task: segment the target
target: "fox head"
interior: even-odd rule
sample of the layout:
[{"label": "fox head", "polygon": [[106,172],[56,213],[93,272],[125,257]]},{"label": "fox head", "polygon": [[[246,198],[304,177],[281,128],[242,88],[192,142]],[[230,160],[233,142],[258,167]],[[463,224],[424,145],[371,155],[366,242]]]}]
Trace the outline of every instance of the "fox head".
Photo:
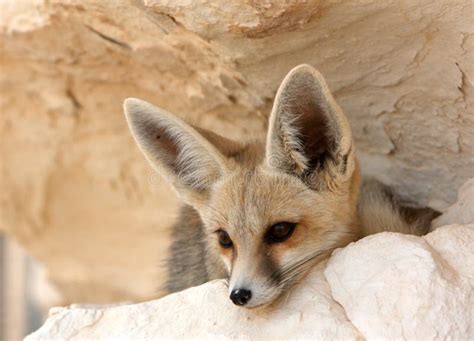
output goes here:
[{"label": "fox head", "polygon": [[225,270],[228,276],[230,298],[235,304],[251,308],[271,303],[293,284],[303,277],[312,266],[336,248],[344,245],[357,238],[357,203],[359,183],[359,173],[350,129],[347,119],[333,98],[322,76],[309,65],[301,65],[291,70],[279,87],[270,117],[266,139],[239,143],[191,125],[164,110],[137,99],[126,99],[124,106],[127,120],[135,140],[153,168],[171,184],[183,201],[198,210],[205,227],[208,251]]}]

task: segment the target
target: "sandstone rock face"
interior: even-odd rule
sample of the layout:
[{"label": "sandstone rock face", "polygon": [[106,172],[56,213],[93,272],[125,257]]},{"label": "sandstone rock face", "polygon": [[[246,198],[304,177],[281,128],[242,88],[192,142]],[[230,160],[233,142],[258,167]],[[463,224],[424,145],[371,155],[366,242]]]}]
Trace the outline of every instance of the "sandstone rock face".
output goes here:
[{"label": "sandstone rock face", "polygon": [[158,265],[166,254],[170,226],[176,213],[177,202],[172,192],[153,174],[136,147],[127,129],[121,107],[124,97],[139,97],[174,112],[199,125],[238,139],[262,133],[278,84],[289,69],[300,63],[310,63],[323,73],[338,101],[349,117],[364,171],[391,185],[407,199],[442,210],[454,202],[457,188],[474,173],[473,59],[474,43],[471,0],[411,1],[310,1],[306,2],[157,0],[94,1],[90,0],[0,0],[0,7],[0,229],[19,240],[33,255],[45,264],[65,303],[148,299],[156,295],[164,273]]},{"label": "sandstone rock face", "polygon": [[107,308],[54,308],[44,326],[25,339],[29,341],[60,338],[66,340],[108,338],[145,339],[199,337],[222,337],[236,339],[306,338],[319,339],[424,339],[435,340],[452,339],[467,340],[473,338],[474,248],[474,224],[468,225],[453,225],[439,229],[423,238],[390,233],[383,233],[368,237],[335,252],[326,265],[322,264],[313,270],[311,274],[288,295],[269,309],[248,310],[232,305],[224,281],[215,281],[151,302]]}]

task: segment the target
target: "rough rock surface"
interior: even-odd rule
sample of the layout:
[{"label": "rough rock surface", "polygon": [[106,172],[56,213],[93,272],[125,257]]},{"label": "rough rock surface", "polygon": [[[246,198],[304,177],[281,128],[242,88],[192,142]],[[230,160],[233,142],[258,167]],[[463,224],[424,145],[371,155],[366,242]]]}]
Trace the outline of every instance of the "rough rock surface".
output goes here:
[{"label": "rough rock surface", "polygon": [[33,255],[45,264],[65,303],[148,299],[155,296],[163,276],[158,265],[166,254],[169,227],[174,218],[177,204],[173,193],[154,176],[133,142],[122,115],[121,103],[125,97],[138,97],[175,112],[195,123],[238,139],[262,132],[278,84],[288,70],[299,63],[310,63],[324,74],[336,98],[350,118],[364,171],[395,187],[398,192],[419,204],[443,210],[454,201],[457,188],[471,175],[474,168],[473,60],[474,46],[472,0],[350,1],[328,0],[300,2],[245,1],[145,0],[99,1],[91,0],[0,0],[0,229],[19,240]]},{"label": "rough rock surface", "polygon": [[49,318],[41,329],[28,337],[26,341],[60,338],[65,340],[106,338],[153,339],[160,338],[213,337],[265,339],[280,338],[349,339],[406,339],[441,340],[445,339],[468,340],[473,338],[474,276],[474,224],[468,225],[453,225],[439,229],[423,238],[390,233],[383,233],[368,237],[335,252],[326,265],[322,264],[313,270],[299,286],[270,309],[248,310],[234,306],[228,298],[227,289],[223,281],[210,282],[151,302],[107,308],[56,308],[51,310]]},{"label": "rough rock surface", "polygon": [[439,217],[432,222],[432,227],[435,228],[446,225],[451,224],[457,223],[464,224],[474,223],[474,178],[466,182],[459,190],[457,202],[451,206]]},{"label": "rough rock surface", "polygon": [[462,226],[453,225],[439,229],[423,238],[393,234],[375,235],[364,239],[334,254],[325,271],[334,299],[343,306],[348,317],[357,329],[368,339],[394,339],[398,338],[411,339],[470,339],[471,334],[474,300],[474,224]]}]

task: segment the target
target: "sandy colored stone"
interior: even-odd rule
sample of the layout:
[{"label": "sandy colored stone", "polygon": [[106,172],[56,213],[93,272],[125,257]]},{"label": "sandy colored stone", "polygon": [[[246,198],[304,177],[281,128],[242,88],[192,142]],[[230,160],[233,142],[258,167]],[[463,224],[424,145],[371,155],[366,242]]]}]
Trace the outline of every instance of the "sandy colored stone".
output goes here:
[{"label": "sandy colored stone", "polygon": [[269,339],[279,338],[344,339],[424,339],[436,340],[472,338],[472,295],[474,288],[474,224],[451,226],[439,229],[423,238],[391,233],[383,233],[363,239],[335,252],[327,264],[321,264],[312,270],[311,274],[289,294],[271,308],[250,310],[232,305],[228,297],[228,291],[223,281],[214,281],[153,301],[140,304],[101,308],[85,307],[56,308],[51,310],[50,315],[44,326],[28,337],[26,341],[60,338],[64,340],[125,338],[130,339],[184,338]]},{"label": "sandy colored stone", "polygon": [[473,57],[474,46],[472,2],[467,0],[413,1],[345,1],[331,0],[306,2],[158,0],[95,1],[91,0],[0,0],[0,229],[15,238],[46,266],[51,278],[63,296],[63,303],[86,302],[140,301],[158,296],[164,273],[160,266],[166,254],[170,226],[176,214],[177,202],[173,192],[153,175],[127,130],[121,107],[124,97],[139,97],[174,112],[194,123],[239,140],[263,132],[277,86],[289,69],[300,63],[309,63],[321,71],[338,101],[349,117],[364,171],[392,186],[409,200],[443,211],[455,201],[457,188],[471,176],[474,168]]}]

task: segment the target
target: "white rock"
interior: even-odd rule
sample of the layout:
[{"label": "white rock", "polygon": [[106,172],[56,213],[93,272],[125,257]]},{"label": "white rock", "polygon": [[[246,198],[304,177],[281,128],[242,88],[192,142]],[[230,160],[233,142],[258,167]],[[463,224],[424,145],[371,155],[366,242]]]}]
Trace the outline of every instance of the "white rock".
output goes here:
[{"label": "white rock", "polygon": [[66,340],[77,339],[115,339],[119,338],[136,339],[176,338],[193,337],[245,339],[294,338],[337,339],[390,338],[423,339],[472,339],[472,317],[474,277],[474,225],[452,226],[439,229],[423,238],[396,234],[384,233],[368,237],[335,252],[327,264],[323,263],[316,267],[307,278],[279,302],[269,309],[248,310],[234,306],[227,297],[227,290],[223,281],[215,281],[168,296],[159,300],[138,304],[104,308],[57,308],[50,312],[50,316],[43,327],[26,338],[27,341],[61,338]]},{"label": "white rock", "polygon": [[364,336],[373,339],[393,339],[401,337],[405,339],[466,339],[472,325],[472,295],[474,268],[473,264],[474,252],[474,225],[445,228],[424,238],[390,233],[384,233],[368,237],[343,249],[334,253],[325,271],[334,299],[343,306],[349,319]]},{"label": "white rock", "polygon": [[347,319],[342,308],[331,299],[329,287],[322,274],[323,266],[319,266],[300,288],[286,298],[276,307],[270,310],[248,310],[234,306],[227,297],[227,289],[223,281],[215,281],[168,296],[162,299],[140,304],[128,305],[102,309],[56,308],[42,328],[27,338],[27,340],[38,340],[54,338],[72,339],[103,338],[146,338],[169,337],[179,338],[188,337],[228,337],[232,338],[247,337],[283,338],[292,336],[347,339],[356,339],[362,337]]}]

